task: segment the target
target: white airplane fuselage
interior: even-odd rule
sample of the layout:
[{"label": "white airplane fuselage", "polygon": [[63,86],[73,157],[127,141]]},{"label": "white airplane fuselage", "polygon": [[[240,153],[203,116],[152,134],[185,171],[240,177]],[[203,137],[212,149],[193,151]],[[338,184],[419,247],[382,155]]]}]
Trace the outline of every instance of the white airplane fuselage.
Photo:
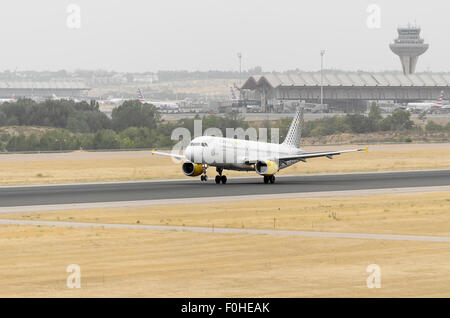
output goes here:
[{"label": "white airplane fuselage", "polygon": [[155,106],[158,110],[165,111],[179,111],[179,107],[180,108],[178,104],[174,102],[172,102],[166,101],[168,102],[161,101],[141,100],[140,101],[141,103],[146,104],[151,104]]},{"label": "white airplane fuselage", "polygon": [[[278,144],[238,139],[208,136],[195,137],[185,150],[184,154],[187,160],[197,164],[204,164],[230,170],[241,170],[250,171],[255,169],[253,165],[247,162],[254,162],[258,160],[270,160],[278,164],[278,158],[284,156],[301,154],[305,152],[298,148],[289,146],[282,144]],[[281,170],[299,161],[300,160],[290,160],[278,166]]]},{"label": "white airplane fuselage", "polygon": [[413,110],[426,111],[433,110],[441,108],[441,106],[440,104],[429,102],[431,103],[427,103],[423,102],[425,103],[408,103],[406,109],[409,110]]},{"label": "white airplane fuselage", "polygon": [[439,100],[434,102],[416,102],[408,103],[405,110],[412,111],[430,112],[441,109],[442,108],[444,93],[442,90]]}]

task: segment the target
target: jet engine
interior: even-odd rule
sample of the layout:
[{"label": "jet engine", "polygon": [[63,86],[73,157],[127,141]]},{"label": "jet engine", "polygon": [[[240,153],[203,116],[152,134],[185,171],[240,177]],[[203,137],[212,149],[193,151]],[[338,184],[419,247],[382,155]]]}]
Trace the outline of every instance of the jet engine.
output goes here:
[{"label": "jet engine", "polygon": [[277,163],[273,161],[269,160],[262,160],[256,162],[255,167],[256,172],[260,175],[266,176],[270,176],[275,174],[279,169],[279,167]]},{"label": "jet engine", "polygon": [[203,171],[202,166],[201,164],[197,164],[187,161],[188,162],[184,162],[182,166],[183,173],[187,176],[189,176],[193,177],[201,175]]}]

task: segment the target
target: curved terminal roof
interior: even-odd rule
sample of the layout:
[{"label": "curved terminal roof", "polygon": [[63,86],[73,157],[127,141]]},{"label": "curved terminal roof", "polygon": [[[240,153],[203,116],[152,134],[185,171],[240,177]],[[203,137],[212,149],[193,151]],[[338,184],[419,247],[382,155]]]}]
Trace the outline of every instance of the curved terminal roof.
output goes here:
[{"label": "curved terminal roof", "polygon": [[[432,73],[411,74],[405,75],[398,73],[378,73],[356,72],[323,72],[323,86],[334,87],[450,87],[450,74]],[[260,76],[252,76],[246,81],[242,87],[244,89],[255,89],[262,86],[267,86],[271,88],[284,87],[302,87],[321,86],[321,79],[320,72],[305,72],[292,75],[280,74],[268,74]]]}]

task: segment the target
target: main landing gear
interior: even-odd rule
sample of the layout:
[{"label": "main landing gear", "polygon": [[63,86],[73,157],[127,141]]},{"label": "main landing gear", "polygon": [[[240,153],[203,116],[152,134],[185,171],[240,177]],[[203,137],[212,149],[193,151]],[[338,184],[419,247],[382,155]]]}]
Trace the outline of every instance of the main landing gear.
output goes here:
[{"label": "main landing gear", "polygon": [[275,175],[271,175],[269,176],[264,176],[263,179],[265,184],[268,184],[270,182],[271,184],[275,183]]},{"label": "main landing gear", "polygon": [[215,178],[215,180],[216,184],[220,184],[222,181],[222,184],[226,184],[227,180],[227,177],[224,175],[222,175],[223,169],[219,168],[216,168],[216,170],[218,174]]},{"label": "main landing gear", "polygon": [[[227,177],[224,175],[222,175],[223,168],[216,168],[216,170],[218,173],[218,174],[215,178],[216,185],[221,183],[224,184],[227,182]],[[200,178],[202,182],[206,182],[208,179],[207,174],[206,176],[206,171],[208,167],[207,165],[204,165],[202,166],[203,172]]]}]

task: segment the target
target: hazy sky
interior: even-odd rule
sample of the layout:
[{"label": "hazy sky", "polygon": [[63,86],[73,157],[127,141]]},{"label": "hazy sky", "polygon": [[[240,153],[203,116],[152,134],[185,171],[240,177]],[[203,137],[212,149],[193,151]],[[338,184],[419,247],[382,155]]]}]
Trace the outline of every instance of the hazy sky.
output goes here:
[{"label": "hazy sky", "polygon": [[[372,0],[317,0],[311,1],[289,0],[151,0],[147,1],[129,0],[38,0],[2,0],[0,4],[0,25],[2,37],[2,45],[0,51],[0,70],[14,70],[103,69],[121,71],[193,70],[207,70],[212,69],[229,70],[238,69],[237,52],[242,52],[244,69],[260,65],[266,71],[291,69],[316,70],[320,68],[320,49],[326,49],[325,68],[374,70],[401,69],[399,60],[390,50],[388,45],[396,36],[396,26],[417,22],[422,28],[422,35],[431,48],[419,59],[417,70],[450,71],[450,44],[449,40],[450,22],[450,2],[441,0]],[[73,3],[80,7],[81,28],[73,30],[67,26],[67,6]],[[380,7],[380,28],[368,28],[367,23],[368,13],[367,8],[371,3]]]}]

